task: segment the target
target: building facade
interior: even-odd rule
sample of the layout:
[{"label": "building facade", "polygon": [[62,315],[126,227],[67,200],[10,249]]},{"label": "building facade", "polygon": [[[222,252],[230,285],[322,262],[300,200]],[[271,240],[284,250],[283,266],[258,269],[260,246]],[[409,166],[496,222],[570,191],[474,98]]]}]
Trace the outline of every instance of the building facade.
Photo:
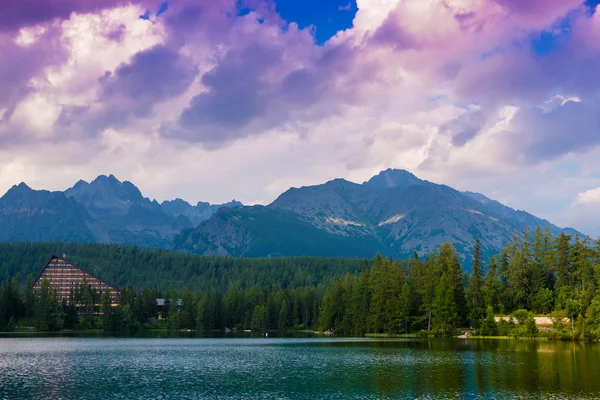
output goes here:
[{"label": "building facade", "polygon": [[88,285],[100,295],[104,294],[108,289],[110,292],[111,302],[115,307],[118,303],[119,289],[113,285],[108,284],[92,274],[73,264],[66,259],[66,256],[60,257],[53,255],[46,264],[34,283],[33,290],[38,290],[41,286],[42,280],[47,279],[50,285],[56,289],[60,300],[65,299],[68,304],[73,294],[84,282]]}]

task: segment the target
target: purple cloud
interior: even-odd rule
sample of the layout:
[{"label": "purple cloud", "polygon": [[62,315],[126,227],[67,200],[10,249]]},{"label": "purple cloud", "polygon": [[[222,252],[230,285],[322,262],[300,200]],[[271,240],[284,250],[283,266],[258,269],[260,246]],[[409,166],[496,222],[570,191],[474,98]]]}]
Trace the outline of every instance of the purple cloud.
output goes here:
[{"label": "purple cloud", "polygon": [[418,47],[415,38],[410,33],[406,31],[398,21],[395,13],[391,13],[373,35],[372,39],[375,44],[389,46],[398,51],[406,50]]},{"label": "purple cloud", "polygon": [[150,114],[152,106],[157,103],[179,95],[188,88],[197,74],[198,70],[191,62],[173,50],[163,45],[157,45],[147,50],[137,53],[129,63],[123,64],[117,68],[114,74],[108,73],[101,78],[102,90],[101,101],[111,102],[112,100],[127,99],[136,100],[132,111],[138,116],[146,116]]},{"label": "purple cloud", "polygon": [[63,127],[77,125],[85,127],[88,133],[96,133],[108,127],[121,127],[133,118],[146,118],[153,115],[153,107],[157,104],[180,95],[190,87],[199,70],[189,60],[163,45],[157,45],[134,55],[131,61],[118,67],[114,73],[107,72],[100,80],[101,88],[101,94],[97,101],[105,106],[103,111],[99,113],[92,112],[91,108],[78,106],[64,107],[58,122]]},{"label": "purple cloud", "polygon": [[585,102],[568,101],[547,112],[538,107],[523,108],[516,113],[511,122],[509,130],[504,133],[505,139],[508,143],[512,143],[514,147],[509,148],[506,155],[509,159],[518,154],[528,163],[535,164],[541,161],[549,161],[571,152],[587,152],[600,145],[600,114],[598,110],[600,106],[600,99],[590,102]]},{"label": "purple cloud", "polygon": [[310,66],[291,70],[277,79],[273,79],[278,70],[288,68],[286,59],[293,54],[287,54],[281,44],[270,44],[257,41],[251,45],[228,52],[211,71],[202,76],[201,80],[207,90],[194,97],[179,119],[177,129],[164,127],[163,134],[168,137],[178,137],[189,141],[205,143],[215,147],[232,140],[260,133],[277,126],[282,126],[294,119],[316,120],[332,113],[334,108],[338,108],[355,100],[352,88],[335,87],[335,77],[348,72],[355,60],[355,53],[346,43],[322,49]]},{"label": "purple cloud", "polygon": [[475,137],[482,129],[486,120],[485,115],[479,109],[466,112],[460,116],[444,124],[440,128],[440,130],[443,134],[451,136],[453,145],[460,147],[464,145]]},{"label": "purple cloud", "polygon": [[[50,28],[34,43],[28,46],[19,45],[9,36],[0,34],[0,52],[2,56],[0,63],[0,109],[5,108],[12,109],[18,101],[34,90],[29,83],[32,78],[38,75],[48,66],[61,64],[67,58],[66,47],[60,40],[59,31],[55,28]],[[11,60],[4,63],[2,60]]]},{"label": "purple cloud", "polygon": [[[45,23],[57,19],[63,20],[68,19],[73,12],[82,13],[89,13],[134,3],[140,3],[145,2],[142,0],[137,1],[125,0],[15,0],[17,1],[8,0],[4,1],[9,4],[4,4],[0,13],[0,31],[9,32],[15,32],[22,28]],[[154,3],[153,1],[144,1],[147,2]]]}]

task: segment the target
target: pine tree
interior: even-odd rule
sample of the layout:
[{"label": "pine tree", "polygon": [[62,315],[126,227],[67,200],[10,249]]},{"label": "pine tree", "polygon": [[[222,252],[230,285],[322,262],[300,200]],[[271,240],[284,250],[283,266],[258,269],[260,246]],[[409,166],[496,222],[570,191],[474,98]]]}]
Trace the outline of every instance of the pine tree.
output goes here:
[{"label": "pine tree", "polygon": [[456,304],[454,300],[452,283],[447,274],[444,272],[436,287],[434,304],[433,305],[433,330],[438,333],[444,336],[452,336],[456,327],[456,322],[458,315],[456,308]]},{"label": "pine tree", "polygon": [[115,317],[113,309],[111,303],[110,291],[106,289],[106,292],[102,296],[101,310],[102,314],[102,327],[105,332],[113,332],[117,330],[115,323]]},{"label": "pine tree", "polygon": [[34,310],[36,326],[35,326],[38,331],[56,331],[62,329],[63,325],[63,322],[61,318],[60,306],[56,289],[51,286],[47,279],[43,279],[41,285],[40,289],[36,294]]},{"label": "pine tree", "polygon": [[544,263],[546,270],[546,282],[545,287],[550,289],[554,289],[556,284],[556,261],[557,263],[554,241],[550,230],[547,226],[544,233],[543,242]]},{"label": "pine tree", "polygon": [[539,292],[546,287],[546,269],[544,255],[544,238],[540,225],[536,229],[533,248],[534,247],[533,259],[531,269],[531,276],[530,295],[535,296]]},{"label": "pine tree", "polygon": [[279,332],[285,332],[286,326],[287,313],[288,313],[287,305],[287,301],[284,299],[282,302],[282,304],[279,312],[277,324],[277,328]]},{"label": "pine tree", "polygon": [[504,305],[501,300],[502,299],[501,292],[501,284],[498,271],[498,260],[495,255],[490,261],[485,278],[484,288],[483,289],[486,306],[492,306],[494,312],[503,313],[504,311]]},{"label": "pine tree", "polygon": [[33,278],[31,274],[28,274],[24,289],[23,300],[25,311],[25,316],[32,316],[34,311],[35,294],[33,288],[34,282]]},{"label": "pine tree", "polygon": [[266,323],[266,307],[263,303],[255,307],[252,317],[251,328],[252,332],[264,332]]},{"label": "pine tree", "polygon": [[469,294],[470,305],[471,309],[469,315],[469,319],[472,326],[477,329],[480,326],[481,322],[485,316],[485,305],[483,289],[484,284],[483,277],[481,252],[479,239],[476,239],[473,257],[473,270],[470,281]]},{"label": "pine tree", "polygon": [[196,326],[195,328],[198,333],[203,333],[205,328],[205,320],[204,322],[205,312],[206,300],[202,295],[201,297],[197,304],[196,311],[196,319],[195,317]]},{"label": "pine tree", "polygon": [[423,263],[419,263],[415,269],[415,283],[421,299],[421,309],[427,327],[427,331],[430,332],[432,328],[432,322],[433,308],[435,297],[435,290],[437,281],[439,278],[438,272],[435,267],[436,261],[435,254],[431,254],[431,259],[426,259]]},{"label": "pine tree", "polygon": [[389,260],[387,259],[383,260],[380,256],[375,259],[374,265],[371,270],[370,279],[371,297],[370,310],[368,318],[368,331],[372,333],[383,333],[386,323],[387,310],[386,309],[386,303],[390,297],[391,293],[387,290],[389,285],[388,286]]},{"label": "pine tree", "polygon": [[487,307],[486,316],[484,320],[481,325],[480,329],[478,330],[478,334],[482,336],[496,336],[498,333],[498,328],[497,324],[495,320],[494,311],[491,305]]},{"label": "pine tree", "polygon": [[556,289],[557,291],[564,287],[573,288],[572,281],[571,254],[571,244],[570,246],[571,235],[567,235],[563,231],[556,240],[556,253],[557,259],[556,270],[557,274]]},{"label": "pine tree", "polygon": [[457,324],[461,325],[461,326],[467,323],[468,313],[465,294],[465,290],[463,280],[462,269],[454,247],[451,243],[444,243],[440,248],[438,263],[439,272],[446,273],[452,289],[452,293],[457,315]]},{"label": "pine tree", "polygon": [[524,309],[528,307],[529,294],[528,263],[527,256],[528,252],[525,240],[520,247],[516,234],[515,234],[510,248],[511,250],[509,265],[509,268],[507,272],[508,278],[508,293],[515,309]]},{"label": "pine tree", "polygon": [[406,281],[402,287],[401,295],[399,303],[398,312],[399,320],[403,323],[404,329],[404,333],[408,334],[409,330],[409,322],[411,310],[411,306],[412,292],[410,287]]}]

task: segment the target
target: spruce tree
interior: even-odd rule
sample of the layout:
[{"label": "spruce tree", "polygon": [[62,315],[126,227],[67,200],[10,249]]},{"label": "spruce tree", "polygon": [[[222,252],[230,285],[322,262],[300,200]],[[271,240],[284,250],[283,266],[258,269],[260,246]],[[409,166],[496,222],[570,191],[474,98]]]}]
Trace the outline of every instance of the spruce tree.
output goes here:
[{"label": "spruce tree", "polygon": [[196,316],[195,321],[196,325],[195,330],[200,334],[204,333],[205,327],[205,323],[204,319],[205,317],[205,313],[206,299],[202,296],[201,295],[200,299],[197,304],[196,309]]},{"label": "spruce tree", "polygon": [[412,291],[408,283],[406,281],[402,287],[401,295],[400,300],[398,306],[398,313],[400,321],[403,323],[404,333],[409,334],[409,322],[411,310]]},{"label": "spruce tree", "polygon": [[285,331],[287,323],[286,318],[287,320],[287,301],[284,299],[281,306],[278,317],[277,326],[278,331],[283,333]]},{"label": "spruce tree", "polygon": [[501,292],[502,289],[498,271],[498,260],[495,255],[490,261],[485,278],[484,288],[483,289],[486,306],[491,306],[494,312],[503,313],[504,311],[504,305],[501,300],[502,299]]},{"label": "spruce tree", "polygon": [[444,336],[452,336],[456,327],[456,322],[458,315],[453,293],[452,283],[447,274],[444,272],[436,287],[435,294],[435,298],[433,306],[433,331]]},{"label": "spruce tree", "polygon": [[101,309],[102,317],[101,315],[102,325],[102,329],[106,332],[113,332],[117,330],[115,323],[115,318],[113,310],[111,303],[110,291],[106,290],[102,296]]},{"label": "spruce tree", "polygon": [[439,272],[446,273],[452,290],[453,300],[456,308],[457,316],[457,324],[461,325],[461,326],[467,323],[468,315],[468,311],[466,302],[465,291],[463,280],[462,269],[454,246],[450,243],[444,243],[440,248],[438,263]]},{"label": "spruce tree", "polygon": [[483,276],[483,272],[481,252],[479,239],[476,239],[473,256],[473,271],[470,278],[469,295],[470,310],[469,319],[471,326],[477,329],[480,326],[481,322],[485,316],[485,304],[483,290],[484,283]]},{"label": "spruce tree", "polygon": [[572,288],[572,272],[571,263],[572,259],[571,254],[571,243],[570,245],[571,235],[566,235],[563,231],[556,239],[556,289],[557,291],[564,287]]}]

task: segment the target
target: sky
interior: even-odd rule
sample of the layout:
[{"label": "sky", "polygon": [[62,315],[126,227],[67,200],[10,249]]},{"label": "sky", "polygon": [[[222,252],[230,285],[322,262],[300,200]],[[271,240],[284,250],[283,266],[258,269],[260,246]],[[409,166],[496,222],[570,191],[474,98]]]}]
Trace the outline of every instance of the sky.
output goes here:
[{"label": "sky", "polygon": [[110,174],[135,183],[148,198],[224,202],[234,198],[248,204],[267,204],[288,188],[317,184],[339,177],[359,183],[387,168],[407,169],[419,177],[459,189],[480,192],[503,203],[594,236],[600,235],[600,18],[595,0],[243,0],[4,0],[10,3],[0,13],[0,194],[22,181],[37,189],[64,190],[80,179],[93,180],[98,174]]}]

